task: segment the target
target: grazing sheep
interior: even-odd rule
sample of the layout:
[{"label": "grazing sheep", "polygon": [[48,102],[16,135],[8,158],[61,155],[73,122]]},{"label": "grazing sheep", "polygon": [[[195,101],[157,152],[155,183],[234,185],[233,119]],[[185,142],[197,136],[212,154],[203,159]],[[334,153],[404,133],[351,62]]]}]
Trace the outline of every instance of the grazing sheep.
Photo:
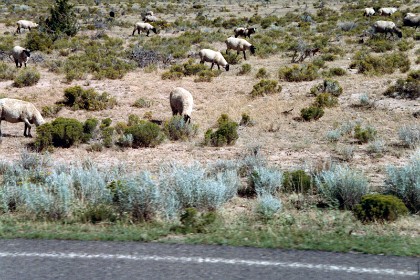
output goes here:
[{"label": "grazing sheep", "polygon": [[[2,120],[13,123],[21,122],[25,122],[24,135],[26,137],[32,137],[30,132],[31,128],[31,124],[35,124],[37,126],[44,124],[45,122],[43,118],[40,113],[32,103],[16,99],[4,98],[0,100],[0,126]],[[1,126],[0,128],[0,138],[1,136]]]},{"label": "grazing sheep", "polygon": [[155,16],[151,15],[146,15],[143,19],[144,22],[157,22],[158,20],[159,19]]},{"label": "grazing sheep", "polygon": [[365,8],[364,10],[364,14],[362,15],[369,17],[369,16],[373,16],[375,14],[375,10],[372,8]]},{"label": "grazing sheep", "polygon": [[245,52],[248,48],[251,52],[251,54],[255,54],[255,52],[256,48],[254,46],[244,39],[229,37],[225,42],[227,46],[226,53],[227,54],[229,49],[232,49],[237,51],[237,53],[238,55],[241,50],[243,52],[244,58],[246,61],[246,56]]},{"label": "grazing sheep", "polygon": [[173,114],[174,115],[178,114],[184,117],[184,121],[188,123],[191,121],[191,115],[193,107],[193,98],[190,92],[185,89],[181,87],[178,87],[171,91],[170,96],[170,104]]},{"label": "grazing sheep", "polygon": [[229,65],[221,53],[219,52],[208,49],[203,49],[199,51],[200,61],[201,65],[205,62],[210,62],[212,63],[211,68],[212,69],[215,63],[217,65],[218,69],[220,69],[220,65],[226,69],[226,71],[229,71]]},{"label": "grazing sheep", "polygon": [[10,57],[13,57],[14,62],[16,63],[16,67],[21,68],[23,63],[26,68],[26,64],[30,56],[30,52],[29,50],[19,46],[15,46],[12,51],[12,53]]},{"label": "grazing sheep", "polygon": [[247,28],[241,27],[239,27],[234,29],[235,37],[236,39],[239,36],[246,37],[244,38],[249,37],[250,39],[250,35],[255,33],[256,32],[256,28],[252,27]]},{"label": "grazing sheep", "polygon": [[148,16],[153,16],[154,15],[153,11],[147,11],[145,15]]},{"label": "grazing sheep", "polygon": [[136,30],[138,31],[138,33],[139,35],[141,31],[146,32],[146,36],[150,36],[149,35],[151,29],[156,35],[157,33],[156,28],[151,25],[152,24],[141,22],[137,22],[134,27],[134,29],[132,35],[133,37]]},{"label": "grazing sheep", "polygon": [[417,26],[418,28],[420,24],[420,14],[408,13],[407,14],[404,18],[403,21],[404,26],[408,26],[415,27],[417,30]]},{"label": "grazing sheep", "polygon": [[399,9],[392,7],[388,7],[384,8],[380,8],[378,11],[378,14],[381,15],[385,16],[389,16],[396,12]]},{"label": "grazing sheep", "polygon": [[27,29],[31,30],[31,28],[35,28],[38,27],[38,24],[31,21],[25,20],[20,20],[18,21],[17,22],[17,33],[21,33],[21,29]]},{"label": "grazing sheep", "polygon": [[400,29],[397,28],[394,22],[390,21],[376,21],[373,25],[374,33],[384,33],[386,38],[388,33],[390,33],[392,37],[394,33],[400,38],[402,37],[402,33]]}]

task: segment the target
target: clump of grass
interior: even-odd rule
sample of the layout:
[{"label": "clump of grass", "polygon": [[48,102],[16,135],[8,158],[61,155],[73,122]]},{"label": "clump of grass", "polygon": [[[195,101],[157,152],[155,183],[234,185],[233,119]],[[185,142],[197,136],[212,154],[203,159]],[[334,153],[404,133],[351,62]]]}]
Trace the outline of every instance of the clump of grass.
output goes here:
[{"label": "clump of grass", "polygon": [[258,79],[266,79],[270,77],[270,75],[265,68],[260,68],[257,73],[255,77]]},{"label": "clump of grass", "polygon": [[316,106],[309,106],[309,107],[301,109],[301,115],[302,119],[306,121],[317,120],[321,118],[324,114],[324,110],[320,107]]},{"label": "clump of grass", "polygon": [[359,124],[354,127],[354,137],[361,143],[366,143],[370,141],[375,139],[377,133],[376,129],[375,129],[372,127],[371,126],[363,127]]},{"label": "clump of grass", "polygon": [[420,173],[420,150],[417,150],[406,165],[401,167],[389,166],[387,169],[387,177],[385,181],[385,185],[383,191],[387,194],[391,194],[396,196],[403,200],[404,203],[407,207],[412,213],[417,213],[420,209],[420,176],[418,176]]},{"label": "clump of grass", "polygon": [[5,80],[14,80],[16,75],[17,71],[15,67],[11,67],[7,64],[4,62],[0,61],[0,81]]},{"label": "clump of grass", "polygon": [[263,79],[253,86],[253,89],[250,94],[253,97],[264,96],[268,94],[278,93],[281,92],[282,88],[278,83],[277,81],[273,80],[265,80]]},{"label": "clump of grass", "polygon": [[94,111],[101,110],[113,107],[116,103],[115,98],[110,96],[108,93],[104,92],[102,94],[98,94],[93,88],[84,89],[79,86],[74,86],[64,90],[64,99],[61,103],[66,106],[70,107],[74,110],[87,110]]},{"label": "clump of grass", "polygon": [[412,124],[414,125],[405,125],[400,128],[399,127],[398,135],[400,140],[406,147],[415,148],[419,146],[420,144],[420,125],[416,124]]},{"label": "clump of grass", "polygon": [[238,75],[245,75],[251,72],[251,65],[247,63],[245,63],[241,65],[241,68],[239,72],[238,71]]},{"label": "clump of grass", "polygon": [[316,185],[320,194],[330,206],[342,209],[353,209],[356,204],[360,203],[362,196],[368,193],[368,182],[364,175],[361,173],[351,169],[348,166],[336,165],[329,170],[323,171],[316,175],[315,178]]},{"label": "clump of grass", "polygon": [[342,94],[343,90],[338,81],[329,79],[325,79],[324,82],[314,86],[310,89],[311,94],[316,95],[320,94],[321,93],[329,93],[336,97],[340,96]]},{"label": "clump of grass", "polygon": [[379,56],[372,56],[371,54],[364,52],[360,51],[355,54],[351,63],[349,67],[358,69],[359,73],[362,73],[368,75],[372,75],[393,74],[398,68],[402,72],[407,72],[410,68],[410,61],[408,58],[407,54],[400,52],[396,52],[389,54],[383,54]]},{"label": "clump of grass", "polygon": [[335,96],[329,93],[322,93],[318,95],[317,95],[316,99],[314,103],[315,106],[318,107],[322,108],[326,107],[328,108],[333,107],[338,105],[338,98]]},{"label": "clump of grass", "polygon": [[142,108],[147,108],[151,106],[152,102],[153,101],[146,100],[142,98],[138,98],[140,99],[137,99],[133,105],[133,107]]},{"label": "clump of grass", "polygon": [[312,64],[308,64],[306,65],[294,65],[290,67],[289,66],[285,66],[279,69],[279,79],[284,80],[291,82],[310,81],[315,80],[318,76],[318,67],[317,67]]},{"label": "clump of grass", "polygon": [[414,100],[420,97],[420,70],[416,70],[409,73],[406,79],[398,79],[395,85],[390,86],[384,93],[385,96],[396,98],[401,98],[412,99]]},{"label": "clump of grass", "polygon": [[17,73],[16,77],[15,75],[13,86],[16,87],[22,87],[31,86],[35,84],[39,81],[41,76],[39,72],[34,68],[25,68]]},{"label": "clump of grass", "polygon": [[170,120],[165,122],[163,130],[168,138],[172,140],[189,140],[196,136],[198,129],[198,125],[196,124],[192,124],[189,122],[185,122],[184,118],[182,116],[176,115],[177,116],[173,116]]},{"label": "clump of grass", "polygon": [[209,129],[205,132],[204,141],[205,145],[220,146],[229,145],[233,145],[239,137],[237,132],[238,124],[230,119],[228,115],[222,114],[218,120],[218,127],[216,131]]}]

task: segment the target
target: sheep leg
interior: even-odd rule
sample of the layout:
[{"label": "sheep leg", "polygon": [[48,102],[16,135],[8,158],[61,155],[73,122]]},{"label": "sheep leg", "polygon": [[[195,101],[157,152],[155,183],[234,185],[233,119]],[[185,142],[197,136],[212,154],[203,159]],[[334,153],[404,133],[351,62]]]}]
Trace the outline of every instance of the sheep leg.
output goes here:
[{"label": "sheep leg", "polygon": [[145,36],[149,36],[150,30],[147,30],[147,35]]},{"label": "sheep leg", "polygon": [[217,64],[218,70],[220,70],[220,68],[219,64]]},{"label": "sheep leg", "polygon": [[214,63],[213,61],[210,69],[212,70],[214,65]]},{"label": "sheep leg", "polygon": [[136,29],[134,29],[132,33],[132,36],[134,36]]},{"label": "sheep leg", "polygon": [[21,33],[20,27],[18,25],[16,32],[17,33]]},{"label": "sheep leg", "polygon": [[19,67],[18,62],[18,60],[16,59],[14,60],[17,68]]},{"label": "sheep leg", "polygon": [[27,119],[25,119],[24,122],[25,123],[24,134],[25,137],[32,137],[31,132],[30,134],[31,129],[31,125]]},{"label": "sheep leg", "polygon": [[2,137],[1,128],[1,119],[0,122],[0,139]]},{"label": "sheep leg", "polygon": [[246,55],[245,51],[243,51],[244,59],[245,61],[246,59]]}]

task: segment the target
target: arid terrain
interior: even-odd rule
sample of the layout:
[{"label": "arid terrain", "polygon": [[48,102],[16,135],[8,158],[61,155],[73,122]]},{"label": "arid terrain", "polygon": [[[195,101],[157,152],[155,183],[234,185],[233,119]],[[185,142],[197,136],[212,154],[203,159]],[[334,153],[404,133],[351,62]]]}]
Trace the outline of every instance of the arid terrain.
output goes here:
[{"label": "arid terrain", "polygon": [[[229,72],[224,71],[211,82],[194,83],[194,77],[185,77],[180,80],[162,80],[161,75],[166,69],[160,66],[149,74],[138,68],[117,80],[96,80],[89,76],[84,79],[66,83],[62,75],[52,73],[41,63],[35,63],[29,60],[28,66],[36,67],[42,76],[37,84],[29,87],[17,88],[12,86],[13,81],[1,81],[0,86],[0,96],[27,100],[32,102],[39,108],[52,105],[63,98],[63,90],[74,85],[93,88],[98,92],[106,91],[118,101],[114,108],[96,112],[62,109],[57,116],[75,118],[82,121],[91,117],[101,119],[110,117],[113,122],[126,121],[129,114],[142,116],[149,110],[155,119],[165,120],[170,118],[169,93],[174,87],[180,86],[186,88],[193,94],[195,106],[192,115],[192,122],[199,125],[199,133],[192,141],[180,142],[166,141],[157,147],[134,149],[107,148],[100,152],[86,152],[87,143],[66,149],[57,148],[50,155],[56,161],[69,162],[88,158],[103,165],[125,162],[134,168],[155,170],[161,163],[173,160],[187,163],[215,161],[219,159],[236,159],[249,147],[260,146],[263,154],[271,164],[283,170],[306,169],[333,161],[344,161],[339,152],[344,147],[351,147],[355,154],[346,162],[353,168],[362,170],[367,174],[373,186],[381,186],[386,165],[402,165],[412,153],[411,149],[404,148],[399,144],[398,129],[404,125],[419,122],[412,114],[420,109],[419,100],[394,99],[383,96],[383,92],[399,78],[407,76],[397,70],[394,74],[378,76],[366,76],[349,67],[353,54],[361,45],[347,45],[344,36],[336,40],[331,39],[331,43],[345,50],[345,54],[334,61],[326,62],[327,67],[340,67],[347,71],[346,75],[333,78],[338,80],[344,91],[339,98],[339,106],[326,109],[323,117],[316,121],[308,122],[296,121],[301,109],[310,105],[315,98],[309,95],[311,87],[323,81],[323,77],[307,82],[296,82],[278,81],[282,88],[280,93],[257,98],[250,98],[249,93],[258,81],[255,75],[259,68],[266,68],[271,78],[277,80],[278,69],[282,66],[291,65],[287,52],[264,58],[249,55],[247,61],[253,68],[247,75],[238,75],[240,65],[232,65]],[[346,122],[355,122],[374,127],[378,131],[377,138],[386,142],[386,150],[378,156],[373,156],[366,152],[367,144],[360,144],[352,140],[342,140],[331,144],[326,138],[327,132]],[[226,113],[238,123],[242,113],[248,113],[256,125],[239,128],[239,138],[234,145],[225,147],[210,147],[202,145],[204,132],[214,125],[221,113]],[[2,131],[5,135],[0,146],[0,154],[9,160],[16,159],[33,139],[27,139],[22,136],[23,124],[2,123]],[[287,5],[275,2],[259,6],[258,12],[263,16],[273,14],[280,16],[288,12],[304,9],[305,4],[311,12],[312,3],[304,3],[297,1],[288,1]],[[230,11],[222,14],[233,14],[238,13],[242,16],[252,16],[251,9],[244,3],[241,8],[237,3],[231,2],[208,6],[208,16],[212,17],[222,5]],[[132,28],[115,26],[104,31],[107,35],[117,37],[127,41],[135,41],[138,35],[131,37]],[[420,66],[415,63],[415,51],[419,49],[419,41],[414,41],[415,47],[408,51],[411,62],[411,70],[419,70]],[[373,103],[372,109],[356,107],[362,94],[367,94]],[[139,98],[150,100],[152,105],[148,108],[138,108],[131,106]],[[171,37],[176,28],[172,27],[149,36]],[[120,19],[133,22],[140,19],[132,12],[124,16],[118,15]],[[0,32],[15,32],[15,26],[0,24]],[[223,53],[225,48],[224,42],[214,42],[213,48]],[[181,15],[175,14],[158,14],[169,22]],[[27,34],[26,30],[21,34],[15,35],[15,44],[19,44]],[[54,51],[43,55],[46,59],[58,59]],[[91,36],[95,31],[81,30],[78,36],[84,35]],[[329,8],[338,10],[341,4],[327,3]],[[221,32],[231,35],[232,31],[221,28]],[[291,109],[291,113],[286,115],[281,113]],[[363,22],[361,10],[359,25]],[[305,62],[309,62],[317,56],[308,58]],[[106,12],[106,7],[99,5]]]}]

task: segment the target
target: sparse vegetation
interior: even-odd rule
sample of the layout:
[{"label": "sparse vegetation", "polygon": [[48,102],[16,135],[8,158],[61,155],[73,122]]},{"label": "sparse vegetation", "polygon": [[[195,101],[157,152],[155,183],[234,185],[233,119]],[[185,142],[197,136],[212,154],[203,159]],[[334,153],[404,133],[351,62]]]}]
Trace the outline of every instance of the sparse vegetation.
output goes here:
[{"label": "sparse vegetation", "polygon": [[39,81],[41,76],[39,72],[34,68],[26,68],[24,69],[19,71],[14,78],[13,86],[16,87],[25,87],[34,85]]},{"label": "sparse vegetation", "polygon": [[231,145],[235,143],[238,138],[237,127],[238,129],[238,124],[230,119],[227,114],[222,114],[218,120],[218,127],[216,131],[209,129],[205,132],[205,137],[204,141],[206,145],[218,146]]}]

